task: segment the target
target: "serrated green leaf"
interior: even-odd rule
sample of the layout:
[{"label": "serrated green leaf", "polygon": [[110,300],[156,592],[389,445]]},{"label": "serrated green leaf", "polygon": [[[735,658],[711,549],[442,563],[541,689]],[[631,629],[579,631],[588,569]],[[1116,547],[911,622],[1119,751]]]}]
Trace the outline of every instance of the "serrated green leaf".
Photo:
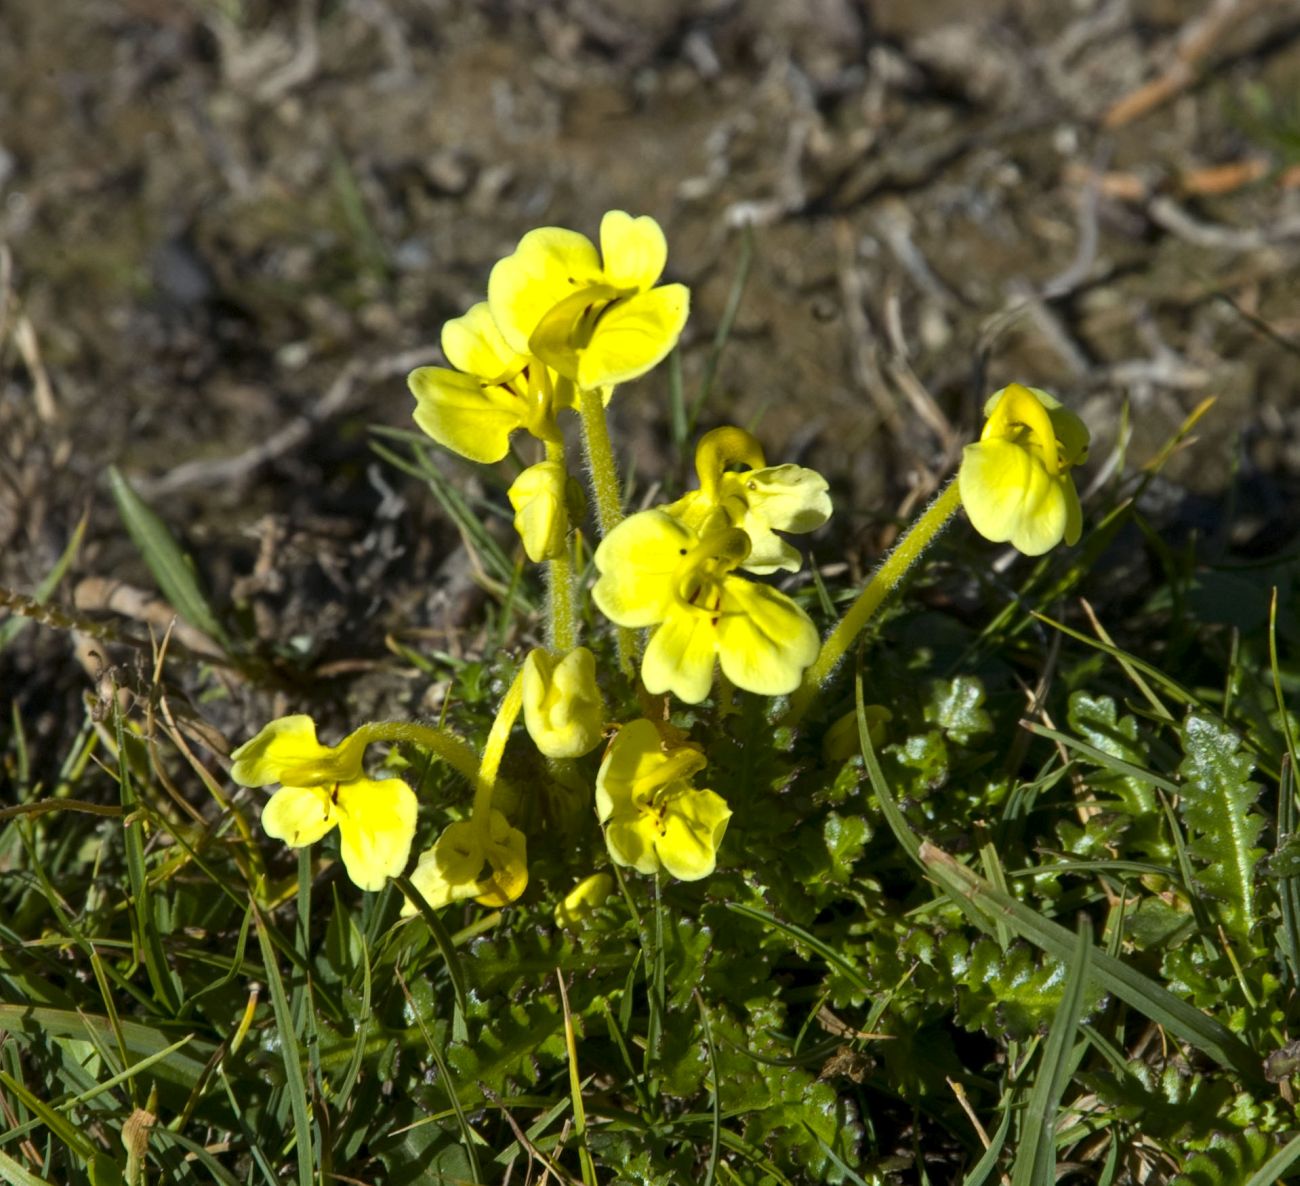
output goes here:
[{"label": "serrated green leaf", "polygon": [[1216,1133],[1206,1148],[1193,1154],[1183,1165],[1180,1173],[1173,1180],[1170,1186],[1238,1186],[1246,1180],[1246,1176],[1262,1168],[1274,1150],[1274,1141],[1255,1130],[1237,1133]]},{"label": "serrated green leaf", "polygon": [[[1092,954],[1092,971],[1100,985],[1236,1073],[1248,1084],[1259,1085],[1262,1081],[1258,1059],[1253,1050],[1221,1024],[1123,962],[1099,950]],[[1074,937],[1064,928],[1008,894],[1001,893],[952,856],[925,842],[917,845],[918,860],[961,908],[991,928],[995,916],[1001,918],[1022,936],[1060,958],[1072,951]]]},{"label": "serrated green leaf", "polygon": [[1249,779],[1254,762],[1240,751],[1240,738],[1231,729],[1207,717],[1191,713],[1181,729],[1185,758],[1178,769],[1184,783],[1178,809],[1188,830],[1188,853],[1199,866],[1195,873],[1201,885],[1218,899],[1216,916],[1230,934],[1244,941],[1259,920],[1255,872],[1265,850],[1257,844],[1265,825],[1264,817],[1253,810],[1261,788]]},{"label": "serrated green leaf", "polygon": [[[981,936],[969,948],[962,934],[953,931],[940,942],[940,951],[950,963],[958,989],[957,1019],[968,1029],[980,1029],[990,1037],[1023,1041],[1045,1030],[1058,1011],[1068,984],[1065,961],[1036,954],[1030,945],[1022,941],[1013,942],[1004,952],[991,937]],[[1085,996],[1083,1017],[1100,1006],[1104,995],[1094,984]]]}]

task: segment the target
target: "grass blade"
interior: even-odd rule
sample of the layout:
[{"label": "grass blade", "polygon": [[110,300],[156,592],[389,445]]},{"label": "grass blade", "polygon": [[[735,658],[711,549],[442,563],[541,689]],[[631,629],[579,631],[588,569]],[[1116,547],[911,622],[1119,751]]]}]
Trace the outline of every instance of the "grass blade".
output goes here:
[{"label": "grass blade", "polygon": [[108,469],[109,485],[124,525],[166,598],[184,620],[220,644],[223,650],[229,651],[229,640],[219,623],[200,585],[192,564],[160,517],[139,496],[115,466]]},{"label": "grass blade", "polygon": [[313,1186],[313,1141],[309,1102],[303,1071],[297,1032],[294,1027],[292,1011],[279,970],[277,953],[269,935],[267,922],[255,904],[251,904],[267,980],[269,985],[286,1076],[286,1086],[293,1115],[299,1186]]},{"label": "grass blade", "polygon": [[1049,1186],[1055,1180],[1055,1121],[1060,1100],[1072,1071],[1071,1051],[1074,1034],[1081,1018],[1093,945],[1090,926],[1085,918],[1080,924],[1074,949],[1069,962],[1065,990],[1044,1046],[1034,1086],[1030,1094],[1022,1124],[1022,1136],[1012,1174],[1012,1186]]}]

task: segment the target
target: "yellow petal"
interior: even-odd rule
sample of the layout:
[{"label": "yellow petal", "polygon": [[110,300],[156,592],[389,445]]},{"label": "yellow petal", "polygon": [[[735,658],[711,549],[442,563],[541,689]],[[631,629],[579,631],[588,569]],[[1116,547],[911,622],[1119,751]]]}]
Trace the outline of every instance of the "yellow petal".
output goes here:
[{"label": "yellow petal", "polygon": [[[439,909],[452,902],[472,898],[481,891],[480,875],[485,871],[485,858],[474,827],[469,821],[456,821],[445,828],[432,847],[421,853],[411,877],[412,883],[433,909]],[[416,913],[416,906],[409,900],[403,904],[402,913],[404,917]]]},{"label": "yellow petal", "polygon": [[508,453],[510,433],[524,425],[526,409],[523,400],[501,387],[486,386],[474,376],[439,367],[421,367],[408,375],[408,385],[418,404],[413,419],[429,436],[445,447],[470,460],[486,463],[500,461]]},{"label": "yellow petal", "polygon": [[512,507],[515,511],[514,524],[530,560],[536,563],[563,555],[567,544],[568,526],[565,498],[568,476],[563,462],[543,461],[527,468],[518,476],[507,492]]},{"label": "yellow petal", "polygon": [[803,564],[799,551],[773,532],[807,533],[823,525],[833,512],[826,479],[812,469],[788,464],[748,472],[724,474],[719,493],[725,505],[745,507],[737,524],[751,539],[751,551],[742,566],[746,571],[766,575],[778,570],[795,571]]},{"label": "yellow petal", "polygon": [[603,270],[608,283],[620,288],[632,288],[643,291],[654,286],[665,268],[667,255],[667,241],[659,224],[649,216],[633,217],[622,211],[615,210],[604,214],[600,229],[600,241]]},{"label": "yellow petal", "polygon": [[580,287],[551,307],[541,318],[530,336],[528,346],[530,353],[561,375],[574,380],[578,379],[581,354],[586,348],[598,319],[615,300],[627,294],[604,283]]},{"label": "yellow petal", "polygon": [[612,893],[615,884],[611,874],[600,872],[583,879],[563,898],[554,911],[555,923],[560,926],[575,927],[592,914]]},{"label": "yellow petal", "polygon": [[304,787],[285,786],[275,793],[266,804],[261,815],[261,823],[264,831],[271,837],[282,841],[294,848],[307,846],[318,841],[338,823],[340,814],[331,799],[331,788],[327,786]]},{"label": "yellow petal", "polygon": [[[962,502],[976,531],[992,542],[1008,542],[1027,555],[1041,555],[1060,542],[1071,524],[1071,508],[1067,488],[1077,507],[1077,495],[1068,474],[1050,476],[1037,457],[1023,446],[1006,440],[985,440],[965,447],[958,478]],[[1081,516],[1075,519],[1076,530],[1081,522]]]},{"label": "yellow petal", "polygon": [[[440,909],[453,902],[473,898],[480,888],[477,880],[461,881],[448,878],[436,858],[436,846],[422,853],[410,878],[411,882],[432,909]],[[418,912],[414,902],[408,899],[404,902],[401,912],[402,917],[408,917]]]},{"label": "yellow petal", "polygon": [[363,890],[375,891],[382,888],[387,878],[397,876],[405,869],[414,835],[418,808],[415,794],[402,779],[375,780],[360,778],[340,787],[338,793],[341,856],[351,880]]},{"label": "yellow petal", "polygon": [[586,237],[570,230],[550,227],[536,229],[524,235],[514,253],[502,259],[493,267],[488,284],[488,302],[493,317],[507,344],[518,353],[529,353],[529,339],[540,321],[550,309],[582,287],[602,282],[602,273],[596,249]]},{"label": "yellow petal", "polygon": [[723,798],[709,789],[692,789],[672,799],[664,818],[664,833],[656,843],[656,852],[667,872],[681,880],[697,880],[712,873],[716,865],[716,854],[732,812]]},{"label": "yellow petal", "polygon": [[807,533],[823,525],[833,513],[826,479],[812,469],[790,464],[740,473],[725,474],[726,485],[733,484],[741,489],[752,514],[761,518],[773,529],[794,533]]},{"label": "yellow petal", "polygon": [[674,574],[681,559],[697,542],[690,530],[662,511],[651,510],[632,515],[614,528],[598,547],[594,559],[601,576],[592,589],[593,600],[603,613],[618,625],[630,627],[649,626],[662,621],[672,603]]},{"label": "yellow petal", "polygon": [[605,822],[618,812],[626,812],[632,809],[638,786],[653,781],[654,775],[666,762],[658,730],[652,721],[642,718],[621,726],[604,755],[597,777],[595,799],[600,822]]},{"label": "yellow petal", "polygon": [[673,283],[612,303],[599,317],[588,343],[579,353],[577,381],[585,389],[625,382],[644,374],[666,356],[676,343],[687,318],[689,307],[689,290],[683,285]]},{"label": "yellow petal", "polygon": [[805,612],[789,598],[777,590],[736,577],[726,580],[720,624],[718,628],[720,661],[724,674],[738,687],[764,695],[777,695],[791,692],[798,686],[804,670],[816,659],[820,646],[816,628]]},{"label": "yellow petal", "polygon": [[1048,407],[1037,390],[1013,383],[994,395],[986,405],[989,417],[981,433],[981,442],[996,440],[1012,441],[1036,455],[1042,466],[1051,477],[1060,471],[1060,455]]},{"label": "yellow petal", "polygon": [[526,839],[521,831],[512,827],[501,812],[492,809],[490,816],[490,839],[486,854],[492,873],[481,886],[476,899],[482,905],[498,908],[517,900],[527,887],[529,877],[526,858]]},{"label": "yellow petal", "polygon": [[588,753],[598,745],[603,733],[605,707],[597,684],[594,656],[584,647],[578,647],[557,662],[553,656],[540,649],[530,652],[525,662],[522,679],[523,713],[527,730],[540,752],[549,757],[572,758]]},{"label": "yellow petal", "polygon": [[715,659],[718,651],[719,631],[714,619],[706,612],[681,608],[672,610],[651,637],[643,658],[641,672],[646,689],[653,695],[671,692],[687,703],[699,703],[708,697],[713,683]]},{"label": "yellow petal", "polygon": [[360,774],[366,743],[357,733],[350,734],[334,747],[324,746],[316,738],[314,721],[304,713],[273,720],[252,739],[234,751],[231,778],[244,786],[264,786],[277,781],[289,785],[311,787],[349,781]]},{"label": "yellow petal", "polygon": [[639,813],[635,815],[615,817],[606,825],[605,834],[607,848],[612,860],[620,866],[631,867],[644,874],[654,874],[660,867],[660,861],[654,847],[659,835],[650,816]]},{"label": "yellow petal", "polygon": [[452,319],[443,324],[441,342],[443,353],[450,365],[460,371],[484,380],[495,380],[504,374],[518,371],[526,360],[510,347],[492,317],[487,302],[479,302],[461,317]]}]

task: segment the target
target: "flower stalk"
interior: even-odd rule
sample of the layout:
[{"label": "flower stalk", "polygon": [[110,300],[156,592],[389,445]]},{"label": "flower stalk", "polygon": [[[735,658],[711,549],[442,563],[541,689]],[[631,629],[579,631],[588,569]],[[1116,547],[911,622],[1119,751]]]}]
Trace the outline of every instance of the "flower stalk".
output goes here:
[{"label": "flower stalk", "polygon": [[[566,512],[566,528],[564,534],[564,545],[548,560],[547,605],[547,643],[552,650],[567,654],[577,644],[577,626],[573,592],[574,572]],[[564,466],[563,442],[547,440],[545,444],[547,461]]]},{"label": "flower stalk", "polygon": [[961,505],[961,494],[956,479],[952,479],[922,515],[909,529],[873,575],[864,589],[823,643],[818,657],[806,671],[800,686],[792,696],[790,704],[782,720],[783,725],[792,726],[798,724],[819,691],[824,688],[847,650],[891,593],[897,588],[908,571],[946,526]]}]

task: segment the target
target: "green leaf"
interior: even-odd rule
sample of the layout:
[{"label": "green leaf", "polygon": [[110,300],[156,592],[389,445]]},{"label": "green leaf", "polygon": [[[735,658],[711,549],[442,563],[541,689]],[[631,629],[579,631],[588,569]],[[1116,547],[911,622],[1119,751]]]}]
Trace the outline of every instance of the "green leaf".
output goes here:
[{"label": "green leaf", "polygon": [[[1069,983],[1064,961],[1036,955],[1031,945],[1019,941],[1011,943],[1004,952],[991,937],[981,936],[970,946],[961,934],[953,931],[940,941],[940,952],[949,960],[958,988],[957,1020],[969,1029],[979,1029],[993,1039],[1023,1041],[1045,1030],[1059,1009]],[[1084,1015],[1098,1008],[1104,995],[1093,985],[1086,997]]]},{"label": "green leaf", "polygon": [[139,497],[115,466],[108,469],[109,484],[124,525],[166,598],[184,620],[229,650],[229,640],[220,625],[200,585],[189,557],[184,553],[161,518]]},{"label": "green leaf", "polygon": [[838,883],[847,884],[853,876],[854,865],[861,857],[866,844],[870,837],[870,829],[865,819],[859,816],[842,817],[838,813],[830,812],[825,819],[822,831],[831,863],[830,877]]},{"label": "green leaf", "polygon": [[[1171,1186],[1238,1186],[1245,1181],[1247,1174],[1254,1174],[1264,1167],[1272,1150],[1272,1140],[1257,1131],[1244,1132],[1216,1133],[1206,1148],[1193,1154],[1183,1163],[1182,1170],[1172,1181]],[[1277,1177],[1263,1179],[1270,1183],[1279,1182]]]},{"label": "green leaf", "polygon": [[1179,807],[1188,832],[1188,853],[1199,866],[1196,879],[1218,900],[1217,916],[1230,934],[1244,941],[1259,920],[1254,872],[1265,850],[1257,844],[1265,825],[1265,817],[1253,810],[1261,789],[1249,779],[1254,763],[1240,751],[1240,739],[1231,729],[1205,716],[1190,714],[1181,729],[1185,758],[1178,770],[1184,781]]},{"label": "green leaf", "polygon": [[950,681],[938,680],[932,684],[929,700],[924,709],[925,719],[943,730],[951,739],[963,746],[992,730],[992,722],[987,712],[981,707],[985,699],[983,683],[974,677],[962,675]]},{"label": "green leaf", "polygon": [[0,1151],[0,1178],[14,1186],[54,1186],[48,1180],[30,1172],[19,1162]]},{"label": "green leaf", "polygon": [[[1101,986],[1240,1076],[1245,1083],[1258,1087],[1263,1082],[1257,1054],[1224,1026],[1115,957],[1098,950],[1092,953],[1092,974]],[[1063,959],[1073,950],[1074,937],[1070,932],[1012,896],[999,891],[948,854],[927,843],[918,844],[918,859],[958,906],[990,929],[998,918],[1028,940]]]}]

